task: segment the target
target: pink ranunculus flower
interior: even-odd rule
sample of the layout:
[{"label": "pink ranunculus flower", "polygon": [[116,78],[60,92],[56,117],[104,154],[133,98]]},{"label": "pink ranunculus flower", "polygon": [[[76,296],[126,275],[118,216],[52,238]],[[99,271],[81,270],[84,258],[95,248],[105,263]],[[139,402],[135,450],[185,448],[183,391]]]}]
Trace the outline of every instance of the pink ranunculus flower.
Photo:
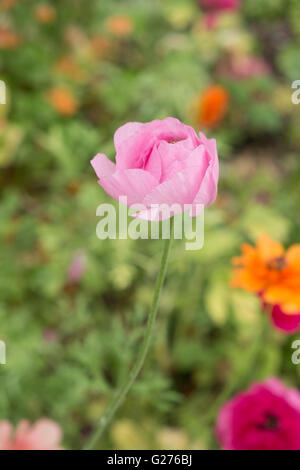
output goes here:
[{"label": "pink ranunculus flower", "polygon": [[219,413],[217,422],[216,433],[223,449],[228,450],[300,450],[300,394],[298,390],[286,387],[278,378],[272,378],[263,382],[253,384],[250,389],[237,395],[223,406]]},{"label": "pink ranunculus flower", "polygon": [[60,426],[52,420],[46,419],[40,419],[33,424],[28,421],[24,420],[19,423],[14,431],[10,422],[6,420],[0,421],[0,450],[61,450],[60,443],[62,437],[62,432]]},{"label": "pink ranunculus flower", "polygon": [[99,179],[99,183],[108,194],[117,200],[121,196],[127,196],[127,205],[140,204],[145,205],[145,210],[139,213],[137,217],[149,220],[156,220],[157,214],[151,209],[151,205],[174,204],[180,205],[181,213],[184,209],[184,205],[191,204],[193,215],[198,205],[208,206],[216,200],[219,171],[219,165],[215,139],[207,139],[204,134],[197,135],[193,128],[182,123],[177,119],[169,117],[162,120],[155,120],[148,123],[130,122],[117,129],[114,138],[116,153],[116,165],[103,154],[96,154],[91,163]]}]

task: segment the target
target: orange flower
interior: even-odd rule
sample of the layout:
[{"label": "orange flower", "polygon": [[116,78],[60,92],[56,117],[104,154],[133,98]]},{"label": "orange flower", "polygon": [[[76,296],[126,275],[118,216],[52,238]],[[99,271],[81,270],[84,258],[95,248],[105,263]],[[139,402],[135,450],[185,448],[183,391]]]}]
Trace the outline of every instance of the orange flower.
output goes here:
[{"label": "orange flower", "polygon": [[16,49],[22,42],[22,40],[20,36],[16,33],[12,31],[7,30],[3,28],[0,28],[0,49]]},{"label": "orange flower", "polygon": [[88,39],[84,31],[79,28],[79,27],[72,25],[65,27],[64,32],[65,33],[63,33],[65,41],[73,48],[77,50],[87,46],[88,44]]},{"label": "orange flower", "polygon": [[257,245],[254,247],[248,244],[241,245],[242,256],[233,259],[234,273],[231,283],[232,286],[239,287],[251,292],[261,293],[263,300],[267,303],[274,305],[279,305],[284,313],[289,314],[299,314],[300,308],[300,244],[292,245],[286,252],[281,244],[273,240],[266,235],[262,235],[258,240]]},{"label": "orange flower", "polygon": [[108,53],[112,46],[111,42],[109,38],[103,35],[95,35],[91,40],[91,46],[93,51],[96,55],[101,57],[106,55]]},{"label": "orange flower", "polygon": [[63,75],[72,80],[79,81],[81,81],[84,77],[84,72],[76,62],[70,56],[66,55],[61,58],[54,66],[55,70],[59,73]]},{"label": "orange flower", "polygon": [[8,10],[12,8],[18,1],[19,0],[2,0],[1,4],[1,8],[4,10]]},{"label": "orange flower", "polygon": [[44,23],[47,24],[51,23],[55,20],[56,16],[56,11],[52,6],[45,4],[41,4],[36,7],[34,12],[35,16],[35,17],[40,23]]},{"label": "orange flower", "polygon": [[117,36],[128,36],[133,30],[133,23],[130,17],[126,16],[116,15],[115,16],[111,16],[106,19],[106,26],[107,30]]},{"label": "orange flower", "polygon": [[66,116],[70,116],[75,114],[78,108],[78,104],[76,100],[72,94],[67,88],[63,87],[54,87],[48,94],[48,99],[53,108],[60,114]]},{"label": "orange flower", "polygon": [[209,128],[213,128],[222,120],[226,113],[228,108],[229,99],[229,95],[225,88],[217,85],[213,85],[208,88],[200,95],[197,107],[197,122],[202,126]]}]

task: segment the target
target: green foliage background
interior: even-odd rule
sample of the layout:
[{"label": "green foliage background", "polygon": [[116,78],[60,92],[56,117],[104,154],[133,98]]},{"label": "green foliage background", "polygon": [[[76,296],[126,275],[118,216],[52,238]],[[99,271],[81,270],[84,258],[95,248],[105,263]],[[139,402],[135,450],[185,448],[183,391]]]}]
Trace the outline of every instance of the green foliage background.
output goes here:
[{"label": "green foliage background", "polygon": [[[237,254],[242,241],[254,242],[262,231],[288,245],[299,241],[299,212],[300,154],[299,107],[291,103],[291,82],[299,79],[300,9],[298,0],[243,0],[241,12],[221,17],[216,30],[208,31],[203,27],[203,13],[194,0],[52,0],[57,16],[50,25],[37,22],[34,12],[41,1],[20,0],[8,10],[1,8],[0,28],[10,28],[22,37],[23,43],[15,49],[0,48],[0,78],[7,83],[8,103],[0,106],[0,337],[7,344],[7,365],[0,365],[0,416],[15,423],[24,418],[34,421],[42,416],[56,420],[64,430],[64,447],[79,449],[101,415],[113,392],[127,372],[137,352],[150,304],[162,247],[161,241],[99,241],[96,236],[96,208],[101,203],[110,200],[98,185],[89,161],[99,151],[114,158],[113,135],[116,128],[128,121],[146,121],[171,115],[197,127],[193,119],[192,104],[207,85],[217,83],[227,88],[230,94],[230,108],[223,122],[208,134],[217,138],[222,166],[218,202],[205,213],[205,245],[202,251],[186,252],[183,240],[174,243],[169,270],[155,331],[153,347],[142,373],[101,445],[107,449],[154,448],[212,448],[217,446],[213,433],[216,415],[225,386],[232,393],[270,375],[277,375],[289,384],[299,387],[300,369],[291,363],[292,340],[265,323],[258,300],[253,296],[229,288],[231,257]],[[264,59],[270,68],[268,76],[244,79],[224,78],[217,65],[232,51],[256,55]],[[78,112],[68,117],[58,114],[49,103],[47,92],[55,86],[68,86],[79,104]],[[80,284],[72,287],[67,279],[69,265],[78,249],[85,253],[88,265]],[[133,32],[122,38],[107,29],[107,17],[126,14],[133,21]],[[54,63],[67,54],[84,72],[81,80],[59,74]],[[109,49],[96,54],[90,44],[96,35],[109,41]]]}]

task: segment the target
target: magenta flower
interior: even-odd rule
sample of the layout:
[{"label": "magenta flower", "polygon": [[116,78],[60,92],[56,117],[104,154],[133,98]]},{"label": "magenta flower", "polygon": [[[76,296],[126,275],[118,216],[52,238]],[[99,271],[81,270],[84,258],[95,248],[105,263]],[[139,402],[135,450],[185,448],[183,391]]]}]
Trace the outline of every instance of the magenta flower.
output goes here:
[{"label": "magenta flower", "polygon": [[198,3],[201,8],[203,8],[206,13],[205,16],[205,23],[207,28],[210,29],[214,28],[219,14],[226,11],[237,10],[240,6],[240,0],[198,0]]},{"label": "magenta flower", "polygon": [[62,436],[62,432],[60,426],[53,421],[46,419],[41,419],[32,424],[25,420],[20,422],[14,432],[10,422],[5,420],[0,421],[0,450],[61,450],[60,443]]},{"label": "magenta flower", "polygon": [[145,205],[145,210],[139,213],[138,217],[148,220],[155,220],[154,212],[150,209],[150,205],[177,204],[181,207],[180,213],[184,210],[183,205],[191,204],[192,210],[201,204],[205,206],[213,203],[216,199],[219,170],[219,165],[215,139],[208,140],[201,132],[199,137],[192,127],[185,125],[175,118],[169,117],[163,120],[157,120],[147,123],[130,122],[119,128],[115,133],[114,140],[116,151],[116,165],[103,154],[96,154],[91,163],[99,179],[99,183],[107,193],[115,199],[126,195],[128,207],[137,203]]},{"label": "magenta flower", "polygon": [[[300,312],[298,313],[289,314],[285,313],[279,305],[274,305],[268,304],[263,301],[261,302],[263,311],[269,316],[275,328],[286,334],[290,334],[294,333],[300,329]],[[260,300],[262,297],[262,293],[259,294]]]},{"label": "magenta flower", "polygon": [[300,450],[300,394],[298,390],[286,387],[278,378],[272,378],[260,383],[253,384],[250,389],[237,395],[223,406],[219,413],[217,423],[216,434],[224,450]]},{"label": "magenta flower", "polygon": [[[269,307],[271,310],[271,318],[273,323],[276,328],[287,334],[294,333],[300,329],[300,314],[287,314],[283,312],[279,305]],[[265,307],[266,311],[268,307]]]},{"label": "magenta flower", "polygon": [[234,10],[239,8],[240,4],[240,0],[198,0],[198,2],[202,8],[212,11],[212,10],[216,12],[216,11],[229,10]]}]

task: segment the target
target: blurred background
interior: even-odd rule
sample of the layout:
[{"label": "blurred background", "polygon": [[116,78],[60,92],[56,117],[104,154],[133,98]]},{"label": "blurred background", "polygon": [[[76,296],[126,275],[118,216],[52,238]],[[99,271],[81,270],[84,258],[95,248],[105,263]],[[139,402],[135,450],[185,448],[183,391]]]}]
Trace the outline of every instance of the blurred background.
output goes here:
[{"label": "blurred background", "polygon": [[[80,449],[136,355],[151,300],[162,248],[161,241],[99,241],[96,236],[96,206],[110,200],[98,185],[89,161],[99,151],[114,159],[113,132],[126,121],[146,121],[172,115],[217,139],[222,169],[218,200],[206,213],[204,250],[185,252],[184,241],[175,241],[155,333],[155,340],[144,370],[102,442],[102,449],[203,449],[216,447],[214,425],[223,389],[231,383],[232,392],[274,374],[294,386],[300,386],[300,368],[290,363],[292,338],[268,327],[262,348],[259,339],[264,320],[257,297],[229,287],[232,257],[238,254],[241,242],[254,242],[262,231],[288,245],[299,241],[300,126],[300,105],[291,104],[292,82],[300,78],[300,4],[298,0],[244,0],[227,8],[212,6],[218,2],[195,0],[0,0],[0,78],[7,86],[6,104],[0,104],[0,338],[7,346],[7,365],[1,365],[0,418],[16,423],[24,418],[34,421],[42,416],[56,420],[63,427],[65,448]],[[257,350],[258,355],[255,363],[248,359]]]}]

